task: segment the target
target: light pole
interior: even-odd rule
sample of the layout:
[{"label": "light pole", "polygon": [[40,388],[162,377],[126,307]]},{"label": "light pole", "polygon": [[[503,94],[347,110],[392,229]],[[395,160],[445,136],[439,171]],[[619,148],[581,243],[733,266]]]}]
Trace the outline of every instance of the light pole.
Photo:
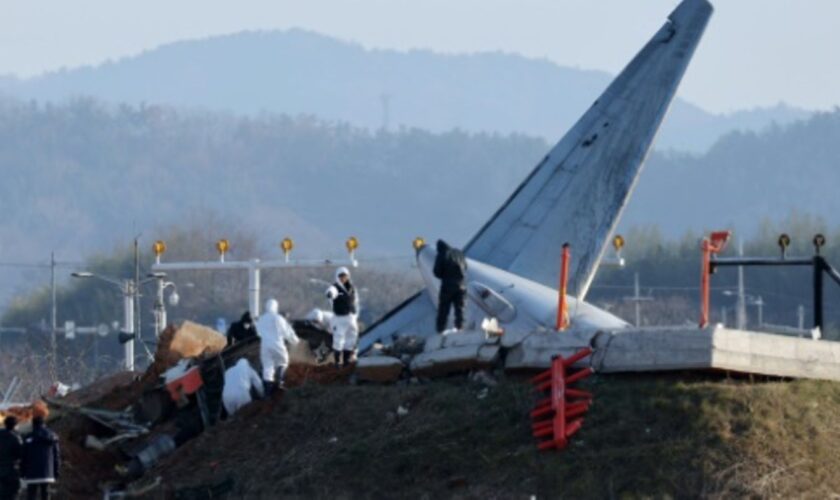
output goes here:
[{"label": "light pole", "polygon": [[148,277],[156,280],[157,284],[157,289],[156,300],[154,305],[155,331],[156,337],[159,337],[163,331],[167,326],[167,313],[165,305],[165,290],[169,287],[174,288],[168,299],[169,304],[174,307],[179,303],[180,298],[177,292],[177,287],[175,283],[170,281],[166,281],[166,273],[161,272],[149,273]]},{"label": "light pole", "polygon": [[[634,302],[635,318],[635,322],[634,326],[639,327],[641,326],[641,302],[651,301],[654,299],[649,296],[644,297],[640,295],[640,289],[639,274],[637,271],[634,275],[634,295],[632,296],[624,297],[624,300]],[[620,247],[620,245],[616,244],[617,251]]]},{"label": "light pole", "polygon": [[[744,293],[743,288],[739,287],[738,291],[724,290],[722,293],[727,296],[736,296],[738,301],[736,304],[736,312],[740,307],[744,306],[744,312],[746,312],[746,305],[754,305],[757,309],[757,324],[759,327],[763,325],[763,307],[765,304],[762,296],[756,296]],[[747,325],[747,318],[745,313],[743,319],[743,325],[736,325],[736,328],[741,329],[745,329]]]},{"label": "light pole", "polygon": [[123,298],[123,321],[122,330],[127,340],[124,345],[125,367],[126,371],[134,371],[135,365],[135,343],[137,335],[135,329],[135,298],[138,296],[139,286],[152,280],[151,279],[140,281],[138,284],[135,280],[129,279],[120,280],[95,274],[91,272],[83,271],[81,272],[73,272],[71,275],[76,278],[93,279],[97,279],[115,286],[120,290]]},{"label": "light pole", "polygon": [[758,325],[761,326],[763,325],[763,310],[764,302],[762,296],[756,297],[751,297],[750,305],[754,305],[757,307],[758,317]]},{"label": "light pole", "polygon": [[805,330],[805,309],[804,305],[800,304],[797,308],[797,312],[798,328],[800,330]]}]

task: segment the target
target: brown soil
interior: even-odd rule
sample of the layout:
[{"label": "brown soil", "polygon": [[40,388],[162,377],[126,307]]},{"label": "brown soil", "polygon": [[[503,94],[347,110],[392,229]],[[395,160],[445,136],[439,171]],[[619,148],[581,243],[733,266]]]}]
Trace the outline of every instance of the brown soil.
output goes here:
[{"label": "brown soil", "polygon": [[[65,413],[54,420],[50,425],[61,437],[63,472],[58,491],[60,498],[89,498],[101,495],[101,485],[106,484],[118,484],[122,481],[114,466],[125,463],[125,458],[115,451],[97,451],[83,447],[84,439],[88,434],[101,435],[106,431],[93,422],[81,416]],[[141,378],[129,374],[119,374],[102,380],[82,390],[71,399],[69,394],[62,402],[115,410],[120,410],[135,402],[150,385],[146,381],[156,381],[157,377],[150,377],[148,372]],[[287,386],[293,387],[308,383],[327,384],[346,381],[352,371],[351,366],[338,371],[331,366],[291,365],[287,374]],[[247,421],[273,412],[283,393],[279,392],[272,400],[250,405],[237,414],[236,421]],[[178,449],[166,463],[193,462],[190,457],[191,441]],[[166,363],[151,366],[150,372],[162,373],[166,368]],[[222,424],[222,428],[227,428],[227,424]]]},{"label": "brown soil", "polygon": [[[123,389],[135,382],[138,377],[138,373],[126,372],[119,372],[100,378],[94,383],[75,391],[71,392],[60,401],[63,403],[78,406],[85,406],[94,403],[102,404],[107,402],[105,399],[107,395],[112,397],[118,393],[117,389]],[[117,409],[124,406],[119,406],[119,402],[114,401],[107,407],[110,409]]]},{"label": "brown soil", "polygon": [[[257,402],[195,439],[147,474],[146,481],[160,476],[162,485],[144,498],[170,498],[187,490],[208,492],[230,479],[228,498],[524,498],[770,498],[831,498],[840,490],[840,477],[832,472],[838,467],[836,429],[840,428],[840,384],[811,381],[772,381],[724,380],[717,376],[676,375],[595,377],[585,383],[595,395],[595,403],[587,415],[584,426],[564,451],[538,452],[527,415],[535,400],[531,385],[515,380],[503,380],[489,391],[460,379],[417,385],[366,386],[305,384],[290,389],[281,399]],[[397,414],[399,405],[409,411]]]}]

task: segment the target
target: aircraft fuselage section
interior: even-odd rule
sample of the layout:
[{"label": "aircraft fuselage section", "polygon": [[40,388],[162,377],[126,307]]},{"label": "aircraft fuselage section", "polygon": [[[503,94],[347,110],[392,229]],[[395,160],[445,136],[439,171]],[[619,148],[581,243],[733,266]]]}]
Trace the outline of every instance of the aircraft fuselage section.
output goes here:
[{"label": "aircraft fuselage section", "polygon": [[[558,290],[472,259],[467,259],[468,267],[466,281],[468,300],[466,310],[467,329],[479,328],[482,319],[492,317],[496,318],[505,330],[505,335],[517,336],[543,329],[548,330],[555,327],[558,305]],[[630,326],[626,322],[612,314],[571,296],[567,297],[571,328],[584,330],[615,329]],[[433,304],[437,305],[441,281],[432,274],[437,253],[433,247],[425,245],[417,253],[417,264],[424,282],[426,294]]]}]

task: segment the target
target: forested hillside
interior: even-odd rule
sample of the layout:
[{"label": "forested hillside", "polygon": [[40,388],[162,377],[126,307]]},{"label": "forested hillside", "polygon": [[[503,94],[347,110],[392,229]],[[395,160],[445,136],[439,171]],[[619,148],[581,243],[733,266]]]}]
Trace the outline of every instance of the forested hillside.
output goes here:
[{"label": "forested hillside", "polygon": [[[353,233],[362,240],[362,255],[410,256],[410,240],[418,235],[464,244],[521,181],[551,146],[543,140],[519,135],[468,134],[464,132],[432,133],[416,129],[372,132],[347,125],[331,125],[312,118],[265,114],[254,118],[207,112],[187,112],[161,106],[109,106],[87,99],[60,106],[4,101],[0,106],[0,207],[7,216],[0,224],[0,256],[4,261],[43,260],[51,249],[57,249],[61,260],[77,260],[94,252],[103,252],[140,234],[147,245],[164,226],[205,223],[213,216],[255,233],[261,255],[277,255],[276,243],[287,234],[296,237],[301,255],[340,255],[344,238]],[[781,220],[793,210],[822,217],[831,224],[840,212],[840,200],[833,191],[839,180],[840,112],[832,112],[786,128],[775,128],[764,134],[740,133],[727,136],[703,156],[652,154],[624,217],[622,227],[645,225],[659,227],[667,238],[711,228],[734,227],[742,234],[751,235],[763,220]],[[4,283],[6,295],[21,284],[10,271]],[[213,254],[208,241],[206,257]]]}]

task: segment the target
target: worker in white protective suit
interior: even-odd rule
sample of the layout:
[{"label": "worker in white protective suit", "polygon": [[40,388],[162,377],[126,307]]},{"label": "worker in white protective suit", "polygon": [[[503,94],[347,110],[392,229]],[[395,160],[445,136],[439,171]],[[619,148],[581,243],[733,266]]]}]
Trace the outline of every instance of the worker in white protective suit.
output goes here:
[{"label": "worker in white protective suit", "polygon": [[354,360],[359,331],[357,320],[358,304],[358,298],[356,289],[350,279],[350,271],[345,267],[341,267],[336,270],[335,281],[327,290],[326,295],[332,302],[333,316],[330,322],[330,327],[333,338],[333,350],[335,366],[340,367],[342,363],[346,366]]},{"label": "worker in white protective suit", "polygon": [[[283,387],[286,370],[289,364],[289,354],[286,344],[297,345],[299,339],[290,325],[278,312],[278,302],[274,299],[269,299],[266,303],[264,312],[259,318],[256,324],[257,332],[261,340],[260,356],[262,367],[262,376],[268,395],[278,386]],[[279,380],[275,381],[275,375],[279,375]]]},{"label": "worker in white protective suit", "polygon": [[224,384],[222,396],[223,404],[228,416],[232,415],[241,408],[252,401],[251,391],[254,390],[260,398],[264,397],[264,390],[263,383],[256,371],[251,366],[247,359],[241,358],[236,364],[225,371]]}]

